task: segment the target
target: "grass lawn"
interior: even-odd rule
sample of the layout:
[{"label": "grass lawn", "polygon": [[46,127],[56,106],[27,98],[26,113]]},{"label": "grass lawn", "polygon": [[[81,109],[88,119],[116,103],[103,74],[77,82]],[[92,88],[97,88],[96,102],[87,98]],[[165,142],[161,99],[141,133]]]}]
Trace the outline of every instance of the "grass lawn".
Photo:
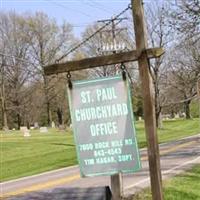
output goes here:
[{"label": "grass lawn", "polygon": [[49,133],[44,133],[42,134],[35,131],[31,131],[31,137],[25,139],[20,132],[12,134],[1,134],[1,167],[0,180],[6,180],[13,179],[30,175],[35,174],[46,171],[73,165],[77,163],[74,142],[72,134],[60,132],[55,130],[50,130]]},{"label": "grass lawn", "polygon": [[[195,118],[197,119],[187,120],[172,120],[164,121],[163,129],[159,129],[158,132],[159,143],[162,143],[171,141],[183,138],[189,136],[191,136],[195,134],[200,133],[200,124],[199,119]],[[137,122],[136,125],[137,139],[138,137],[139,147],[141,148],[147,146],[146,141],[145,133],[144,128],[144,124],[141,122]]]},{"label": "grass lawn", "polygon": [[[0,143],[1,147],[0,154],[1,159],[0,164],[0,181],[4,181],[17,178],[35,174],[51,170],[73,165],[77,163],[75,148],[73,137],[72,133],[66,133],[51,129],[49,133],[43,134],[37,132],[39,131],[31,131],[31,137],[25,139],[22,134],[18,131],[12,131],[9,133],[0,132]],[[196,134],[200,132],[198,119],[191,120],[178,120],[168,121],[164,122],[164,129],[158,131],[160,143],[178,139],[188,136]],[[139,145],[140,148],[146,146],[146,142],[143,122],[136,122],[136,128]]]},{"label": "grass lawn", "polygon": [[[199,200],[200,198],[200,165],[197,165],[190,170],[171,179],[164,182],[164,194],[165,200]],[[142,192],[140,193],[133,198],[133,200],[152,200],[149,189]]]}]

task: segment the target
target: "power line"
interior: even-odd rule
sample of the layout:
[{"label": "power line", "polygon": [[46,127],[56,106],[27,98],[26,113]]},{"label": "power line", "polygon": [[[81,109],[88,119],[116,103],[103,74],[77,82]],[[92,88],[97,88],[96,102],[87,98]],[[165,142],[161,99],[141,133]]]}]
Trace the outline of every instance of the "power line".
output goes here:
[{"label": "power line", "polygon": [[[70,50],[64,55],[55,61],[58,62],[71,53],[77,49],[89,40],[95,35],[101,31],[106,27],[112,23],[111,21],[108,22],[104,24],[106,25],[104,25],[100,28],[87,38],[83,41]],[[20,62],[28,63],[33,65],[35,64],[27,60],[22,59],[18,57],[11,55],[0,52],[0,55],[7,57],[14,58],[17,60],[22,61]],[[131,8],[129,3],[128,7],[121,12],[112,19],[115,20],[120,16],[126,12],[127,10]],[[78,25],[72,25],[73,27],[86,26],[87,26],[87,24],[83,25],[84,24],[80,25],[76,24]],[[49,0],[45,0],[47,1]],[[52,0],[51,2],[53,2]]]},{"label": "power line", "polygon": [[[89,6],[93,8],[96,8],[101,10],[107,13],[111,13],[111,12],[103,7],[103,6],[97,2],[93,3],[95,2],[84,2],[86,1],[82,2]],[[99,4],[97,5],[96,6],[97,3]],[[98,6],[99,5],[101,6]]]},{"label": "power line", "polygon": [[[112,25],[111,30],[105,30],[112,33],[112,39],[113,45],[113,49],[110,50],[113,51],[114,55],[115,54],[117,49],[114,47],[116,43],[117,30],[118,32],[119,30],[118,35],[120,31],[125,30],[127,29],[125,28],[116,28],[116,26],[124,20],[128,20],[127,19],[126,17],[114,19],[113,17],[110,19],[99,20],[98,22],[101,23],[111,22]],[[125,70],[132,85],[133,85],[133,81],[130,74],[126,68],[126,67],[127,66],[123,65],[125,68]],[[101,50],[103,54],[103,48],[102,50],[103,45],[101,43]],[[100,32],[101,36],[102,39],[102,32],[104,31]],[[119,50],[123,50],[125,49],[121,49]],[[114,66],[117,67],[117,65]],[[116,23],[114,22],[117,21]]]},{"label": "power line", "polygon": [[[112,21],[111,22],[112,28],[109,30],[104,30],[107,32],[111,33],[112,35],[113,50],[110,50],[114,52],[112,53],[116,53],[116,48],[115,50],[116,46],[116,43],[117,45],[116,40],[116,36],[117,32],[116,34],[117,31],[126,30],[123,28],[116,28],[116,26],[124,20],[128,19],[124,17],[122,18],[112,19],[114,18],[109,19],[99,20],[98,23],[103,23]],[[117,21],[117,23],[114,22]],[[104,50],[102,49],[101,49],[102,51]],[[103,48],[103,45],[102,46]]]},{"label": "power line", "polygon": [[90,25],[92,23],[85,23],[81,24],[71,24],[71,26],[76,28],[77,27],[85,27]]},{"label": "power line", "polygon": [[68,10],[72,10],[74,13],[74,11],[80,13],[85,16],[91,18],[92,16],[87,13],[83,12],[83,11],[72,8],[62,4],[54,1],[52,0],[46,0],[44,1],[50,2],[58,6]]},{"label": "power line", "polygon": [[[97,7],[101,7],[101,9],[103,9],[109,13],[110,13],[110,10],[104,7],[104,5],[103,5],[97,1],[95,3],[93,2],[90,3],[96,4],[100,5]],[[107,2],[106,1],[106,3],[107,3]]]},{"label": "power line", "polygon": [[[112,21],[108,21],[107,23],[98,29],[91,35],[84,40],[80,43],[74,47],[65,54],[55,61],[58,62],[59,62],[64,58],[79,48],[93,37],[98,33],[100,32],[106,27],[112,23]],[[131,6],[130,3],[127,8],[126,8],[117,15],[114,18],[113,16],[113,20],[116,20],[118,18],[128,10],[132,7]]]}]

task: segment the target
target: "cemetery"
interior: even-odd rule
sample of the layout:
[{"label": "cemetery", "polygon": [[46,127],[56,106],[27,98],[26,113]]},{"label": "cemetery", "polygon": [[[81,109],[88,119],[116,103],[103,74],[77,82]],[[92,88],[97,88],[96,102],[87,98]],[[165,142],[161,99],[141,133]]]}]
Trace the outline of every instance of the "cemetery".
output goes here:
[{"label": "cemetery", "polygon": [[[3,157],[2,164],[3,173],[1,173],[0,179],[4,181],[19,178],[24,176],[31,175],[54,169],[73,165],[77,164],[77,161],[73,136],[71,132],[64,132],[57,129],[49,129],[47,134],[42,133],[38,130],[30,130],[30,135],[27,140],[25,136],[24,138],[23,132],[15,130],[16,131],[11,130],[7,132],[0,131],[0,135],[2,143],[3,150],[2,155],[8,155]],[[182,120],[168,120],[164,122],[164,128],[158,131],[159,137],[159,142],[161,143],[168,142],[173,140],[177,140],[184,137],[194,135],[198,132],[198,119],[188,120],[190,121]],[[142,148],[146,146],[146,141],[144,131],[144,126],[143,121],[137,121],[136,124],[136,128],[139,147]],[[123,144],[119,141],[113,141],[113,147],[119,147]],[[96,144],[96,148],[99,149],[98,147],[106,147],[107,144]],[[12,151],[14,147],[15,151]]]},{"label": "cemetery", "polygon": [[[20,7],[15,3],[23,3],[17,0],[12,3],[2,1],[0,7],[0,45],[0,111],[0,198],[11,200],[23,199],[28,200],[38,199],[81,200],[89,199],[94,200],[162,200],[179,198],[183,200],[200,199],[199,185],[193,177],[200,175],[200,133],[200,64],[199,60],[200,44],[199,24],[200,2],[195,0],[166,1],[130,0],[125,7],[125,1],[98,2],[94,1],[75,1],[69,2],[55,1],[26,2]],[[52,12],[48,7],[49,3],[59,7],[58,12]],[[88,23],[74,24],[74,20],[80,22],[87,19]],[[186,186],[194,185],[191,190]],[[30,3],[34,5],[26,7]],[[105,13],[109,14],[109,19]]]}]

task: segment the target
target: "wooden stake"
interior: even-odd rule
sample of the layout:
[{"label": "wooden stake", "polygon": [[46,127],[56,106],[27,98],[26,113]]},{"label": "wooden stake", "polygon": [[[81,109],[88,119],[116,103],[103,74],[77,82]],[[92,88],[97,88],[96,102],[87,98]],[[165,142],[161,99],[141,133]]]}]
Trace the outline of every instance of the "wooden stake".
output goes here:
[{"label": "wooden stake", "polygon": [[163,200],[162,183],[161,176],[160,161],[158,141],[157,137],[156,128],[155,112],[154,105],[152,81],[150,73],[150,66],[148,57],[145,50],[147,49],[147,40],[145,30],[143,7],[141,0],[132,0],[132,7],[134,24],[136,44],[137,51],[141,52],[141,55],[138,60],[140,76],[142,84],[144,111],[145,127],[146,135],[148,146],[148,152],[149,164],[151,184],[152,196],[152,200]]},{"label": "wooden stake", "polygon": [[121,200],[122,198],[122,174],[120,173],[112,175],[111,176],[111,188],[112,196],[112,200]]}]

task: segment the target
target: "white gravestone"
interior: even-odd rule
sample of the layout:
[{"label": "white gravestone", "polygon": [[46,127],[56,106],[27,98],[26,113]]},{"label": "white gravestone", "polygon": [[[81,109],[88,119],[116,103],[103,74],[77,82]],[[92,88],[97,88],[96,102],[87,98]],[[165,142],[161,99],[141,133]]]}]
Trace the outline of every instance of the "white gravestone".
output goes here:
[{"label": "white gravestone", "polygon": [[142,121],[142,117],[139,117],[139,121]]},{"label": "white gravestone", "polygon": [[47,127],[40,127],[40,133],[48,133],[48,131]]},{"label": "white gravestone", "polygon": [[26,137],[30,137],[30,135],[31,137],[30,132],[27,128],[28,127],[20,127],[20,132],[21,130],[25,138]]},{"label": "white gravestone", "polygon": [[34,128],[37,129],[39,128],[39,126],[38,122],[35,122],[34,124]]},{"label": "white gravestone", "polygon": [[26,131],[27,127],[26,126],[22,126],[21,128],[20,126],[20,131],[24,132],[25,129]]},{"label": "white gravestone", "polygon": [[52,123],[51,127],[54,128],[55,128],[55,122],[53,120]]},{"label": "white gravestone", "polygon": [[24,132],[24,137],[30,137],[31,135],[30,136],[30,132],[27,128]]}]

